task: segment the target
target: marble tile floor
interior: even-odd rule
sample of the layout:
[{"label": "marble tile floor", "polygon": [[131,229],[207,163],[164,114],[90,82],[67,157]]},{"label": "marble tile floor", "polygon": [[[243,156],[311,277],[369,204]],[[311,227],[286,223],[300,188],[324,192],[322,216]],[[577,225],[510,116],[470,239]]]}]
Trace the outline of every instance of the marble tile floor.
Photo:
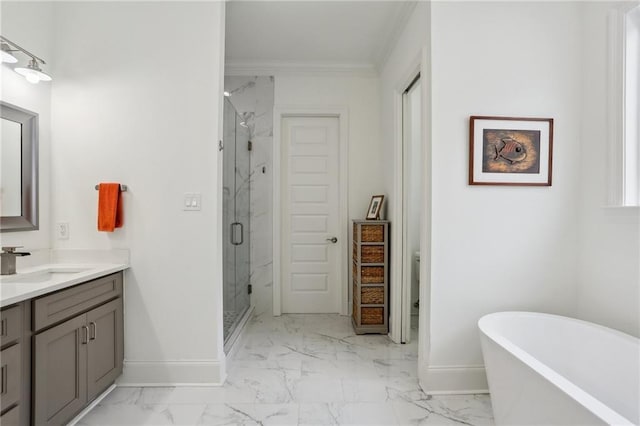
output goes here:
[{"label": "marble tile floor", "polygon": [[411,344],[399,345],[392,343],[387,336],[354,334],[349,318],[336,315],[284,315],[280,317],[260,317],[250,320],[244,335],[228,359],[228,376],[224,386],[209,388],[136,388],[118,387],[80,421],[78,425],[476,425],[493,425],[490,400],[487,395],[426,396],[420,389],[417,380],[417,351],[416,338]]}]

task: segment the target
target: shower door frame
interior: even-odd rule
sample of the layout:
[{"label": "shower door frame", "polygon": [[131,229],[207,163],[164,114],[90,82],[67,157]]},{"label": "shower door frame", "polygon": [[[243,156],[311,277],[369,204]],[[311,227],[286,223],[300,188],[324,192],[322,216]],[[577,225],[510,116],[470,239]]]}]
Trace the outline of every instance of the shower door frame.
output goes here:
[{"label": "shower door frame", "polygon": [[[233,165],[225,163],[225,156],[223,152],[223,169],[222,184],[224,193],[226,167],[233,167],[233,182],[229,182],[229,191],[235,195],[227,201],[233,204],[233,214],[227,218],[225,201],[223,196],[223,226],[229,229],[229,241],[223,241],[223,301],[222,305],[223,323],[223,345],[226,352],[232,345],[243,326],[252,307],[250,293],[246,293],[246,302],[245,309],[238,313],[231,328],[226,333],[225,320],[224,316],[229,308],[226,303],[226,292],[230,291],[227,285],[227,264],[225,257],[227,252],[233,257],[233,270],[234,276],[232,293],[233,297],[234,309],[238,301],[238,295],[250,288],[251,266],[250,233],[250,225],[251,185],[250,181],[251,169],[251,157],[248,145],[251,139],[251,134],[247,128],[247,144],[243,146],[243,141],[238,141],[239,128],[242,118],[234,105],[227,98],[223,102],[223,127],[226,116],[224,109],[227,101],[234,117],[233,144],[225,140],[223,144],[223,151],[229,152],[233,148]],[[247,189],[246,202],[247,206],[246,217],[246,225],[238,219],[239,212],[238,207],[238,191],[244,184],[238,185],[238,164],[239,153],[246,149],[246,180]],[[238,247],[246,243],[245,249],[247,257],[246,283],[247,287],[237,288],[244,283],[238,283]],[[234,228],[235,224],[241,224],[241,244],[234,243]],[[227,242],[232,245],[233,250],[228,252]],[[223,129],[223,136],[228,135]],[[223,230],[223,240],[225,234]]]}]

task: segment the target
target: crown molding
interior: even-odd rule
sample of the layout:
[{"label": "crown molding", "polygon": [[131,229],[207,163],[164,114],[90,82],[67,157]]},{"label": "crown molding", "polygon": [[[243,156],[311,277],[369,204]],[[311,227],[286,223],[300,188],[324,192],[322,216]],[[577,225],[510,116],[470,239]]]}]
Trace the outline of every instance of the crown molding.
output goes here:
[{"label": "crown molding", "polygon": [[324,63],[302,62],[271,61],[259,62],[226,60],[225,66],[225,75],[236,76],[275,75],[280,75],[284,74],[293,75],[319,75],[354,76],[374,78],[378,77],[378,72],[376,66],[372,64],[360,63],[348,64],[350,63]]},{"label": "crown molding", "polygon": [[404,2],[396,15],[385,39],[385,43],[381,45],[374,54],[374,62],[380,71],[384,67],[390,56],[397,44],[403,31],[414,11],[418,3],[417,1]]}]

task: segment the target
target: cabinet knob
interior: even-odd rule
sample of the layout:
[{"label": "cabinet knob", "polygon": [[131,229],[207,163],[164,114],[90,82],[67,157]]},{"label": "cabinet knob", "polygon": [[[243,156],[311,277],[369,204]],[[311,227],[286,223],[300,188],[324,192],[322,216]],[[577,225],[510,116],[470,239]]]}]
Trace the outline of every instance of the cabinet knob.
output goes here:
[{"label": "cabinet knob", "polygon": [[331,237],[333,238],[327,238],[326,241],[333,243],[331,244],[336,244],[338,240],[338,238],[336,237]]}]

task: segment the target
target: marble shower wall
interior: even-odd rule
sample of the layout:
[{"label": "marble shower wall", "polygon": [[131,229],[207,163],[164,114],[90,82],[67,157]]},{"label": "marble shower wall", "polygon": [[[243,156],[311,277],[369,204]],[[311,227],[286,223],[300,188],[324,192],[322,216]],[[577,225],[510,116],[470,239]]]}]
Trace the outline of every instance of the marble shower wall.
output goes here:
[{"label": "marble shower wall", "polygon": [[251,158],[250,233],[250,281],[253,286],[252,303],[255,307],[254,316],[272,315],[273,260],[272,249],[273,245],[272,170],[273,119],[274,97],[274,76],[225,76],[225,90],[231,93],[230,101],[249,126],[253,147]]}]

